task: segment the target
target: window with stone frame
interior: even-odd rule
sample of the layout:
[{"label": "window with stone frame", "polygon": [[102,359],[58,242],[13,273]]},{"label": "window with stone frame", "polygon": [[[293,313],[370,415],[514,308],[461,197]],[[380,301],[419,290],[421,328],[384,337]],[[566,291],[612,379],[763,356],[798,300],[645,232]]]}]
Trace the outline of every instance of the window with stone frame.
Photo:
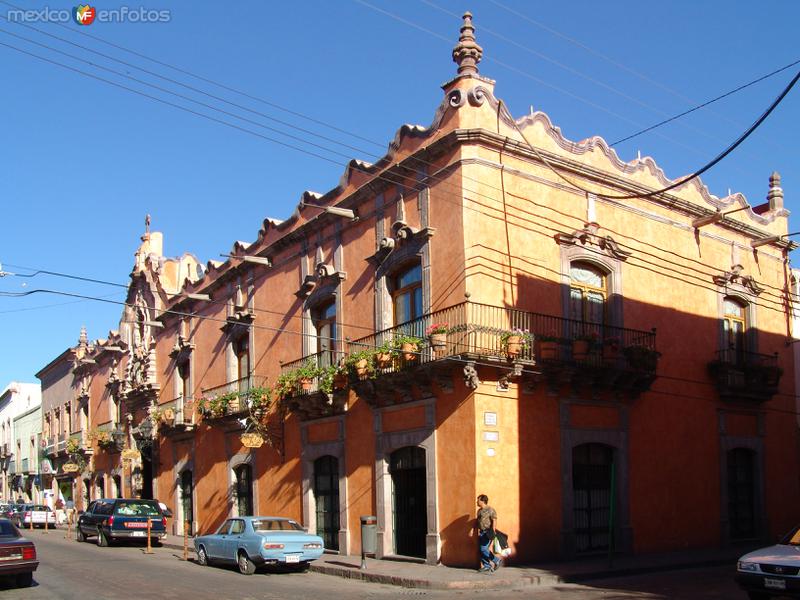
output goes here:
[{"label": "window with stone frame", "polygon": [[249,331],[232,341],[232,346],[235,362],[235,373],[239,391],[247,391],[250,387],[250,383],[249,379],[251,364],[249,336]]},{"label": "window with stone frame", "polygon": [[394,324],[399,325],[423,316],[422,271],[420,262],[406,265],[395,273],[391,279],[390,291],[392,300]]},{"label": "window with stone frame", "polygon": [[726,355],[726,360],[733,363],[744,364],[747,350],[747,303],[729,296],[724,298],[722,322],[723,328],[723,351]]},{"label": "window with stone frame", "polygon": [[583,262],[575,262],[570,265],[570,296],[569,317],[574,320],[594,324],[604,324],[606,320],[606,304],[608,295],[607,288],[607,277],[605,272],[596,266]]},{"label": "window with stone frame", "polygon": [[312,311],[312,320],[316,336],[316,351],[319,357],[319,366],[328,366],[336,364],[337,358],[336,354],[338,350],[337,341],[336,303],[334,297],[316,306]]}]

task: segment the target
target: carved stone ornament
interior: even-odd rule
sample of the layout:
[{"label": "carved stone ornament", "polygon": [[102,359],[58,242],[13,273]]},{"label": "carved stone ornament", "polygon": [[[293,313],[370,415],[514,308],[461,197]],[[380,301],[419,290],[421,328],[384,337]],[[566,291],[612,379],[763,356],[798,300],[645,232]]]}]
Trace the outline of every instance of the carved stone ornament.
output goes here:
[{"label": "carved stone ornament", "polygon": [[391,226],[392,236],[388,236],[381,239],[379,243],[378,250],[373,258],[379,263],[384,261],[388,256],[394,250],[408,245],[415,241],[429,238],[435,233],[435,229],[430,227],[425,228],[420,230],[409,225],[406,219],[404,200],[402,194],[396,203],[396,212],[395,219]]},{"label": "carved stone ornament", "polygon": [[713,281],[718,285],[722,287],[739,286],[743,288],[748,292],[758,297],[765,289],[758,285],[752,276],[742,275],[743,265],[733,265],[731,271],[727,271],[720,275],[713,276]]},{"label": "carved stone ornament", "polygon": [[469,362],[463,367],[464,380],[467,388],[474,390],[478,389],[480,381],[476,367],[474,362]]},{"label": "carved stone ornament", "polygon": [[318,247],[316,253],[313,274],[306,275],[296,295],[301,298],[307,298],[318,287],[325,285],[338,285],[339,282],[346,279],[346,273],[342,271],[338,271],[334,264],[326,263],[323,255],[322,248]]},{"label": "carved stone ornament", "polygon": [[190,342],[182,333],[177,336],[175,344],[170,353],[170,357],[180,361],[191,353],[195,346],[194,343]]},{"label": "carved stone ornament", "polygon": [[625,261],[632,253],[622,249],[616,241],[610,236],[602,236],[597,233],[600,227],[597,223],[587,223],[582,230],[578,230],[571,234],[567,234],[559,233],[555,235],[555,239],[558,244],[576,246],[589,248],[595,251],[599,251],[607,256],[620,261]]}]

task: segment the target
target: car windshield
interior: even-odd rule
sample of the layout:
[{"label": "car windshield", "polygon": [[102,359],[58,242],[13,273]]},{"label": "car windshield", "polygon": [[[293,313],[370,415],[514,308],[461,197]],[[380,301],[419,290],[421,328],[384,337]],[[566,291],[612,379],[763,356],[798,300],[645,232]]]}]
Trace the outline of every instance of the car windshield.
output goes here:
[{"label": "car windshield", "polygon": [[780,543],[785,545],[800,546],[800,525],[789,532]]},{"label": "car windshield", "polygon": [[122,516],[139,516],[143,517],[150,516],[160,516],[160,511],[158,507],[154,502],[134,501],[130,501],[128,502],[118,502],[116,505],[116,514]]},{"label": "car windshield", "polygon": [[255,531],[259,532],[268,531],[303,531],[303,528],[299,524],[292,520],[280,519],[260,519],[252,521],[252,525]]}]

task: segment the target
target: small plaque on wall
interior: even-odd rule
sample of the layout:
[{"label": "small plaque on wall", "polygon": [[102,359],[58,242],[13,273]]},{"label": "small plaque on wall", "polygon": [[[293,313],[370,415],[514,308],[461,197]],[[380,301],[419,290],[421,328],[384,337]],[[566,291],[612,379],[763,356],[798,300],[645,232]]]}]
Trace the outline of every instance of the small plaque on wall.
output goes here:
[{"label": "small plaque on wall", "polygon": [[484,412],[484,425],[491,426],[497,426],[497,413],[493,412]]},{"label": "small plaque on wall", "polygon": [[483,440],[489,442],[495,442],[499,441],[499,432],[495,431],[483,431]]}]

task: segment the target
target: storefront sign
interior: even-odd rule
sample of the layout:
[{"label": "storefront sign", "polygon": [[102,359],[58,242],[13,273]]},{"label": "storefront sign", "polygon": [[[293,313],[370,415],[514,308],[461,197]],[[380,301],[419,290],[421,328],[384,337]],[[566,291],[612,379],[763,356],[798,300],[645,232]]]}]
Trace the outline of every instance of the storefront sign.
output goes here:
[{"label": "storefront sign", "polygon": [[264,441],[263,437],[257,433],[245,433],[240,436],[240,439],[243,445],[248,448],[259,448],[263,445]]},{"label": "storefront sign", "polygon": [[65,463],[62,467],[62,471],[65,473],[74,473],[79,471],[81,467],[77,464],[73,463]]},{"label": "storefront sign", "polygon": [[139,451],[135,449],[130,448],[122,451],[121,455],[123,460],[127,460],[134,461],[139,460],[141,455]]}]

